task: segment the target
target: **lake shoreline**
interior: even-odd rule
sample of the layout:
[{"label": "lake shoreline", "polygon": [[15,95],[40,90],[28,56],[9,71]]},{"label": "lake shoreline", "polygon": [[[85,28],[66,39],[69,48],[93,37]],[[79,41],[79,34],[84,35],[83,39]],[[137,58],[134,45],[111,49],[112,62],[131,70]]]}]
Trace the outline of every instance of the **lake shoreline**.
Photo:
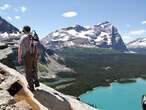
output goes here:
[{"label": "lake shoreline", "polygon": [[138,77],[140,78],[130,79],[131,78],[127,79],[124,79],[116,81],[118,80],[116,80],[106,85],[103,85],[95,87],[92,89],[90,89],[86,92],[80,95],[79,97],[82,95],[87,93],[91,91],[101,87],[101,88],[106,87],[104,88],[108,87],[112,87],[113,83],[123,84],[136,83],[138,79],[146,80],[146,79],[142,78]]},{"label": "lake shoreline", "polygon": [[[112,80],[114,81],[107,79],[106,80],[104,83],[97,83],[94,85],[95,84],[92,85],[91,83],[91,87],[93,88],[88,88],[80,87],[83,88],[83,91],[79,91],[77,94],[73,94],[73,96],[77,97],[78,99],[79,97],[79,96],[86,93],[86,92],[94,90],[95,88],[102,87],[108,87],[112,86],[113,83],[126,84],[130,83],[134,83],[138,80],[137,79],[141,78],[140,79],[146,80],[146,78],[144,77],[139,77],[135,78],[124,78],[126,79],[122,78],[117,80]],[[67,84],[68,83],[72,83],[72,84],[76,83],[75,80],[76,82],[75,78],[73,81],[69,81],[71,80],[64,82],[66,83],[62,82],[55,85],[52,85],[48,83],[48,81],[51,82],[55,81],[55,79],[51,80],[50,78],[49,80],[43,81],[42,80],[40,81],[46,84],[46,81],[47,81],[48,84],[46,85],[53,87],[55,90],[57,87],[57,90],[63,92],[61,93],[66,93],[67,90],[67,93],[70,92],[70,90],[68,91],[66,88],[71,86],[73,85],[70,85],[66,87],[64,85]],[[56,86],[61,86],[64,87],[63,86],[65,87],[64,88],[59,88]],[[63,91],[62,90],[62,89],[66,91],[65,92]],[[70,94],[72,95],[72,93]]]},{"label": "lake shoreline", "polygon": [[[146,84],[146,80],[142,78],[138,78],[137,77],[136,82],[126,83],[122,83],[114,82],[108,87],[101,87],[103,86],[93,88],[93,90],[92,91],[88,91],[85,93],[81,95],[80,95],[79,99],[84,102],[90,105],[94,105],[92,106],[97,107],[100,109],[105,110],[138,110],[142,110],[141,101],[142,95],[146,93],[146,87],[145,89]],[[128,103],[131,102],[133,103]],[[120,106],[120,109],[119,108]]]}]

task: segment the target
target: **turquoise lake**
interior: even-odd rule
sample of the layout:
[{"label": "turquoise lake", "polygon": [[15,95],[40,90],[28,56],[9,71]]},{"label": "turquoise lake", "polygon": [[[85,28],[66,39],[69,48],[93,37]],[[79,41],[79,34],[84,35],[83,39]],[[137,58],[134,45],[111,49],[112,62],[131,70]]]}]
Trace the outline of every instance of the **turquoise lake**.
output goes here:
[{"label": "turquoise lake", "polygon": [[118,83],[112,83],[112,85],[108,87],[98,87],[93,90],[86,93],[80,96],[80,100],[89,104],[96,105],[99,110],[142,110],[141,105],[141,98],[143,94],[146,94],[146,80],[138,79],[137,78],[137,82],[133,83],[120,84]]}]

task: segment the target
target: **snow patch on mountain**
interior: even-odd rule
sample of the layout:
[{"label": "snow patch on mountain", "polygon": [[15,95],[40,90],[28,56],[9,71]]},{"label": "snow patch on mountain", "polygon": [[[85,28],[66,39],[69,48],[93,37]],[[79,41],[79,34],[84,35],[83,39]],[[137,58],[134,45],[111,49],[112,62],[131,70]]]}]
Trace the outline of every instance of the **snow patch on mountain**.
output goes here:
[{"label": "snow patch on mountain", "polygon": [[6,33],[0,33],[0,42],[2,42],[8,45],[12,48],[17,48],[20,41],[21,36],[22,36],[19,32],[15,33],[10,33],[4,32]]}]

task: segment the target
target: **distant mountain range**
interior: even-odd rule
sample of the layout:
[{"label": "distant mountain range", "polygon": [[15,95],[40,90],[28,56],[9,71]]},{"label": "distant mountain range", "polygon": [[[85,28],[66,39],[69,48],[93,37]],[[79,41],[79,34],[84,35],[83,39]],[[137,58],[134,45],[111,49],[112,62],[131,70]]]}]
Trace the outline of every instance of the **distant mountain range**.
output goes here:
[{"label": "distant mountain range", "polygon": [[[146,54],[146,37],[144,38],[139,38],[130,42],[126,45],[125,44],[122,39],[121,35],[119,34],[118,29],[109,22],[107,21],[96,25],[90,26],[85,26],[77,25],[70,27],[59,29],[49,34],[41,40],[42,44],[49,49],[57,49],[67,47],[88,47],[93,48],[91,47],[107,48],[111,48],[117,50],[121,52],[127,52],[128,50],[139,53]],[[18,29],[10,23],[1,17],[0,18],[0,40],[1,42],[5,42],[9,44],[18,44],[20,38],[19,29]]]},{"label": "distant mountain range", "polygon": [[56,49],[57,49],[65,47],[97,47],[106,48],[110,48],[123,52],[128,51],[128,50],[125,45],[116,27],[111,24],[111,23],[107,21],[100,24],[95,25],[87,27],[81,26],[82,25],[78,25],[71,27],[63,28],[49,34],[43,39],[42,38],[42,42],[47,48]]},{"label": "distant mountain range", "polygon": [[146,37],[142,37],[144,38],[139,38],[128,43],[127,45],[128,49],[132,51],[137,53],[146,54]]}]

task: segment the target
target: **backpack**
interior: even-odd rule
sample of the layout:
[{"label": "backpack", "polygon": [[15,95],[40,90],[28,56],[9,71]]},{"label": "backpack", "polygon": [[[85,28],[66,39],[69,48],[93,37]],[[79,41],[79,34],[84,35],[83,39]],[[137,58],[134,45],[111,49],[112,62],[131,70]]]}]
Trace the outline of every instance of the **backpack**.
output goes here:
[{"label": "backpack", "polygon": [[39,55],[40,49],[40,43],[39,38],[36,32],[34,31],[33,35],[29,35],[30,42],[29,46],[29,50],[30,54],[35,55]]}]

